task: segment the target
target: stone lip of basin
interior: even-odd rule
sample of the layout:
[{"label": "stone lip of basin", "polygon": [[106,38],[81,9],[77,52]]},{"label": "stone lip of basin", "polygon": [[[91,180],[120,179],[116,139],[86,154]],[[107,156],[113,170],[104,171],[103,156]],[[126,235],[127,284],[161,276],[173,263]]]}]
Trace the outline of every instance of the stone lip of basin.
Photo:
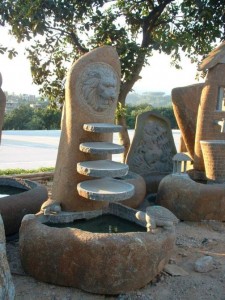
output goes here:
[{"label": "stone lip of basin", "polygon": [[18,232],[22,219],[26,214],[33,213],[37,213],[40,209],[43,202],[47,200],[48,196],[47,189],[43,186],[36,182],[28,180],[16,179],[8,177],[0,177],[0,186],[9,186],[24,189],[24,192],[17,194],[10,195],[2,198],[0,198],[0,211],[4,223],[5,231],[6,235],[10,235]]},{"label": "stone lip of basin", "polygon": [[[134,220],[134,216],[137,211],[126,207],[120,204],[112,203],[107,210],[87,212],[70,213],[63,212],[56,216],[37,216],[31,215],[25,216],[22,222],[20,230],[20,249],[22,266],[26,272],[38,280],[58,285],[67,286],[78,288],[88,292],[102,294],[116,294],[123,293],[141,288],[151,281],[158,273],[160,273],[171,256],[173,252],[175,240],[175,234],[173,229],[158,228],[155,234],[147,232],[107,233],[94,233],[72,228],[59,228],[46,226],[42,223],[49,222],[70,222],[75,219],[80,218],[92,218],[104,213],[110,213],[130,220]],[[136,222],[140,225],[140,220]]]},{"label": "stone lip of basin", "polygon": [[205,184],[197,182],[191,179],[188,175],[184,176],[176,175],[177,174],[172,174],[165,177],[160,183],[156,201],[158,205],[164,206],[173,212],[180,220],[189,221],[216,220],[221,221],[225,221],[225,184]]}]

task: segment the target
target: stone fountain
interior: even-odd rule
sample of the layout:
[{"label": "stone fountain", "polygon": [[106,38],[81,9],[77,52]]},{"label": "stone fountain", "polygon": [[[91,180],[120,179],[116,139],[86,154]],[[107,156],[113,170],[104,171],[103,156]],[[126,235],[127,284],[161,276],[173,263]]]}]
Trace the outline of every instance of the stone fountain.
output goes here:
[{"label": "stone fountain", "polygon": [[[66,95],[62,121],[62,129],[53,183],[53,198],[44,203],[39,214],[25,216],[22,222],[20,230],[20,246],[21,260],[24,270],[29,274],[39,280],[59,285],[76,287],[92,293],[109,294],[116,294],[137,289],[144,286],[160,272],[168,261],[173,251],[175,238],[174,225],[177,221],[168,214],[168,221],[162,223],[160,215],[157,211],[142,213],[132,207],[138,206],[143,201],[145,194],[145,183],[141,176],[129,174],[128,165],[112,161],[111,154],[124,152],[123,146],[112,143],[112,133],[120,131],[121,127],[114,124],[114,116],[120,84],[120,65],[117,53],[113,47],[105,46],[96,49],[80,58],[72,67],[68,75],[66,83]],[[139,184],[132,184],[137,179],[141,179]]]},{"label": "stone fountain", "polygon": [[207,77],[204,84],[199,84],[181,88],[177,88],[172,91],[172,97],[174,110],[177,121],[181,131],[185,147],[193,161],[193,169],[184,173],[177,172],[164,178],[160,184],[157,199],[158,203],[174,212],[177,217],[182,220],[198,221],[211,219],[216,220],[225,221],[225,121],[225,106],[224,102],[225,96],[225,42],[215,49],[205,58],[200,66],[200,70],[208,71]]},{"label": "stone fountain", "polygon": [[[34,213],[38,212],[41,205],[46,200],[48,196],[47,189],[43,186],[35,182],[28,180],[17,179],[8,177],[0,177],[0,213],[4,222],[5,232],[6,235],[10,235],[18,232],[23,216],[29,213]],[[1,137],[4,115],[5,108],[6,102],[6,98],[4,93],[1,88],[2,84],[2,77],[0,72],[0,140],[1,142]]]}]

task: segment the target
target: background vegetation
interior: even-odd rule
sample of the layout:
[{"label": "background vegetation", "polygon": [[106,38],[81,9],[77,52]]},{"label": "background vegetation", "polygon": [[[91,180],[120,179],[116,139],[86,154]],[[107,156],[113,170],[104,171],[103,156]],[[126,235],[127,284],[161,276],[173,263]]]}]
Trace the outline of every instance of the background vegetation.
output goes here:
[{"label": "background vegetation", "polygon": [[[7,114],[4,119],[4,123],[3,130],[33,130],[60,129],[61,113],[59,109],[44,108],[40,108],[36,109],[32,108],[28,105],[21,105],[20,107],[15,109]],[[163,116],[168,118],[170,122],[173,129],[178,128],[174,115],[172,107],[165,107],[155,108],[148,104],[141,104],[139,105],[127,105],[124,110],[124,112],[128,129],[133,129],[135,126],[135,121],[137,116],[143,112],[150,111],[154,111],[159,113]]]},{"label": "background vegetation", "polygon": [[[64,83],[67,70],[70,65],[82,55],[97,47],[104,45],[111,45],[115,47],[119,55],[122,70],[120,94],[118,100],[124,109],[127,96],[140,76],[141,71],[155,52],[164,53],[171,56],[172,64],[178,69],[181,58],[181,51],[187,55],[191,61],[196,63],[209,53],[215,44],[225,39],[225,21],[224,0],[94,0],[56,0],[0,0],[0,26],[8,26],[10,34],[16,37],[18,42],[27,42],[26,55],[30,61],[33,80],[40,88],[42,95],[52,101],[52,106],[57,106],[57,102],[64,102]],[[123,130],[120,134],[120,141],[125,147],[124,158],[129,147],[129,137],[127,131]],[[0,53],[6,53],[12,58],[17,54],[16,50],[0,43]],[[118,123],[126,127],[125,115],[121,114],[117,119]]]}]

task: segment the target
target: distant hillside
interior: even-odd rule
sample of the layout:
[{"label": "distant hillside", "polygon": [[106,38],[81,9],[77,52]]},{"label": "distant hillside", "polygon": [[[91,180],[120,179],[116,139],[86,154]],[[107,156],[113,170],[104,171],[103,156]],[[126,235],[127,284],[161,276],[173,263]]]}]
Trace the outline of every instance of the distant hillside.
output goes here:
[{"label": "distant hillside", "polygon": [[152,105],[154,107],[167,107],[172,105],[171,100],[171,96],[169,95],[167,95],[163,92],[145,92],[141,94],[133,93],[134,92],[130,93],[129,93],[126,99],[126,104],[128,104],[134,106],[138,105],[143,104],[143,103]]}]

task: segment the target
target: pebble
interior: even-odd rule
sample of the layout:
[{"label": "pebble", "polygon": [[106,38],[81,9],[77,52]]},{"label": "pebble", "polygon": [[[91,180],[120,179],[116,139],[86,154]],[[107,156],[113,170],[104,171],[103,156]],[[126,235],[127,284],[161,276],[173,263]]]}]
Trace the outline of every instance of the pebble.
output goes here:
[{"label": "pebble", "polygon": [[194,267],[195,271],[198,272],[203,273],[208,272],[213,269],[215,268],[214,261],[213,257],[209,256],[204,256],[200,258],[195,262]]}]

